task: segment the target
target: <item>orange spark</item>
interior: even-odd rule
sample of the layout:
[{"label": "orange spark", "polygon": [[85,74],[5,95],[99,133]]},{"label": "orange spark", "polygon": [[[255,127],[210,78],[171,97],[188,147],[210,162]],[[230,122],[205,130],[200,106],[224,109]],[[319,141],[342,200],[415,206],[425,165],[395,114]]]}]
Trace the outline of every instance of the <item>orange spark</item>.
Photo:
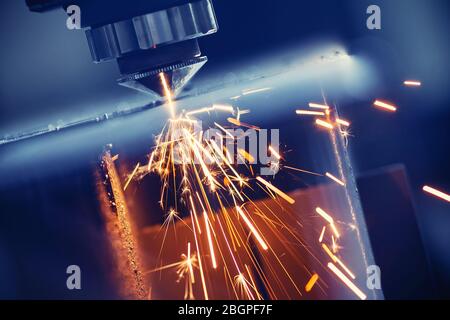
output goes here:
[{"label": "orange spark", "polygon": [[217,127],[223,131],[229,136],[233,139],[235,139],[235,137],[227,130],[219,124],[215,122],[214,123]]},{"label": "orange spark", "polygon": [[328,263],[328,268],[332,270],[339,279],[351,290],[362,300],[366,300],[367,296],[347,277],[332,263],[330,263],[332,262]]},{"label": "orange spark", "polygon": [[407,86],[413,86],[417,87],[421,86],[421,82],[419,81],[410,80],[406,80],[405,82],[404,80],[404,85]]},{"label": "orange spark", "polygon": [[197,214],[194,203],[193,202],[192,196],[190,195],[189,197],[191,206],[193,213],[192,211],[195,221],[195,223],[199,232],[200,235],[201,233],[201,229],[198,221]]},{"label": "orange spark", "polygon": [[332,235],[332,247],[333,253],[337,253],[338,248],[336,242],[334,235]]},{"label": "orange spark", "polygon": [[321,111],[317,111],[303,110],[296,110],[296,114],[301,115],[310,115],[321,116],[325,116],[325,113]]},{"label": "orange spark", "polygon": [[232,113],[234,111],[233,106],[229,105],[216,104],[212,104],[214,105],[212,106],[213,110],[218,110],[227,112],[231,112]]},{"label": "orange spark", "polygon": [[334,221],[332,217],[322,209],[319,207],[317,207],[316,210],[317,213],[322,217],[329,223],[331,227],[333,232],[336,236],[338,239],[340,236],[340,235],[334,223]]},{"label": "orange spark", "polygon": [[243,265],[245,266],[247,273],[249,276],[252,286],[255,291],[257,295],[259,300],[262,300],[262,298],[258,291],[257,290],[256,284],[254,280],[253,279],[251,272],[248,266],[246,265],[248,264]]},{"label": "orange spark", "polygon": [[276,193],[290,204],[294,204],[295,202],[295,200],[279,189],[270,183],[259,176],[256,179],[260,182],[262,183],[271,190]]},{"label": "orange spark", "polygon": [[325,243],[322,243],[322,247],[324,250],[330,257],[334,262],[336,262],[336,258],[337,258],[332,252],[329,248]]},{"label": "orange spark", "polygon": [[196,245],[198,256],[200,258],[198,258],[200,273],[202,282],[202,286],[205,300],[209,300],[206,284],[203,270],[201,258],[199,248],[197,235],[195,230],[194,223],[192,215],[192,211],[190,214],[191,216],[191,220],[193,229],[194,237]]},{"label": "orange spark", "polygon": [[159,72],[160,79],[163,86],[164,91],[168,104],[170,112],[171,118],[175,118],[175,110],[173,104],[172,97],[167,81],[163,72],[161,72],[160,74]]},{"label": "orange spark", "polygon": [[281,157],[281,155],[271,146],[269,146],[269,151],[272,153],[270,154],[274,156],[278,159],[282,158]]},{"label": "orange spark", "polygon": [[208,243],[209,245],[212,262],[213,268],[216,269],[217,267],[217,263],[215,255],[215,253],[212,240],[211,232],[209,223],[209,219],[206,211],[204,211],[203,214],[204,219],[207,232]]},{"label": "orange spark", "polygon": [[188,266],[191,277],[192,283],[196,283],[195,282],[193,267],[193,260],[190,253],[191,249],[191,245],[189,241],[188,244],[188,251],[187,255],[186,262]]},{"label": "orange spark", "polygon": [[436,189],[429,186],[424,186],[423,189],[423,191],[427,192],[437,197],[447,201],[450,202],[450,195]]},{"label": "orange spark", "polygon": [[133,178],[137,171],[140,166],[140,163],[138,163],[131,174],[128,178],[126,182],[124,187],[124,191],[126,190],[129,184]]},{"label": "orange spark", "polygon": [[330,108],[328,105],[313,103],[309,103],[309,107],[312,108],[327,110],[331,109]]},{"label": "orange spark", "polygon": [[322,229],[321,233],[319,237],[319,242],[322,243],[325,231],[326,231],[326,227],[325,225]]},{"label": "orange spark", "polygon": [[238,206],[236,206],[236,210],[237,210],[239,214],[242,218],[249,228],[251,232],[252,232],[256,239],[264,250],[267,250],[268,248],[267,244],[264,241],[256,229],[248,218],[244,213],[242,209]]},{"label": "orange spark", "polygon": [[333,224],[334,222],[333,218],[327,213],[322,209],[319,207],[318,206],[315,210],[318,214],[324,218],[328,223]]},{"label": "orange spark", "polygon": [[283,166],[283,168],[284,168],[296,171],[310,174],[318,176],[324,176],[321,174],[310,171],[297,168],[289,166],[285,166],[287,165]]},{"label": "orange spark", "polygon": [[336,118],[336,123],[337,123],[346,127],[349,127],[350,126],[350,122],[347,121],[339,118]]},{"label": "orange spark", "polygon": [[240,120],[233,118],[229,117],[228,119],[227,117],[227,121],[237,126],[240,126],[252,129],[259,130],[260,128],[256,126],[246,123],[240,121]]},{"label": "orange spark", "polygon": [[330,224],[331,227],[333,232],[338,239],[340,237],[340,235],[334,223]]},{"label": "orange spark", "polygon": [[352,279],[356,279],[356,277],[345,265],[339,258],[335,257],[336,258],[335,262],[337,262],[341,267]]},{"label": "orange spark", "polygon": [[305,291],[308,292],[310,292],[313,287],[319,278],[318,274],[316,273],[314,274],[313,274],[311,278],[309,280],[305,287]]},{"label": "orange spark", "polygon": [[341,180],[336,177],[328,172],[327,171],[325,175],[329,178],[337,183],[342,186],[345,186],[345,183]]},{"label": "orange spark", "polygon": [[318,125],[330,130],[334,128],[333,124],[330,123],[326,121],[320,119],[316,119],[315,123]]},{"label": "orange spark", "polygon": [[249,153],[245,150],[241,148],[239,148],[238,151],[241,156],[251,164],[255,163],[255,158]]},{"label": "orange spark", "polygon": [[380,108],[384,109],[388,111],[394,112],[398,109],[396,107],[392,105],[382,101],[378,100],[377,99],[374,103],[374,106],[376,106]]}]

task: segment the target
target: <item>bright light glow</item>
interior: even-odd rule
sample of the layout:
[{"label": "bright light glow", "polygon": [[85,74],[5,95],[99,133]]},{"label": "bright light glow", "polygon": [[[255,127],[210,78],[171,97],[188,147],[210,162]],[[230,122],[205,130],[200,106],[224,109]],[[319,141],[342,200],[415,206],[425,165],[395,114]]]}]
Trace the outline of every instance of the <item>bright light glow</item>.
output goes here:
[{"label": "bright light glow", "polygon": [[429,186],[424,186],[423,189],[423,191],[427,192],[437,197],[447,201],[450,202],[450,195],[436,189]]},{"label": "bright light glow", "polygon": [[306,115],[321,116],[325,116],[325,113],[320,111],[301,110],[296,110],[296,114],[301,115]]},{"label": "bright light glow", "polygon": [[313,103],[309,103],[309,107],[312,108],[327,110],[331,109],[330,108],[328,105]]},{"label": "bright light glow", "polygon": [[258,242],[264,250],[268,250],[268,246],[267,245],[262,238],[256,229],[248,218],[243,211],[239,206],[236,206],[236,209],[252,233],[255,237]]},{"label": "bright light glow", "polygon": [[392,111],[390,112],[394,112],[398,109],[396,107],[392,105],[382,101],[378,100],[377,99],[374,103],[374,105],[385,110]]},{"label": "bright light glow", "polygon": [[318,274],[314,273],[308,282],[305,287],[305,291],[308,292],[310,292],[313,287],[319,278]]},{"label": "bright light glow", "polygon": [[258,93],[270,90],[272,89],[269,87],[265,87],[267,88],[252,89],[248,89],[243,91],[242,94],[242,95],[246,96],[245,95],[255,94],[253,93]]},{"label": "bright light glow", "polygon": [[367,296],[347,277],[332,263],[330,263],[332,262],[328,263],[328,268],[332,270],[339,279],[350,289],[362,300],[366,300]]},{"label": "bright light glow", "polygon": [[404,80],[404,85],[407,86],[412,86],[417,87],[421,86],[421,82],[419,81],[406,80],[405,82]]},{"label": "bright light glow", "polygon": [[339,118],[337,118],[336,120],[336,124],[337,123],[343,126],[348,127],[350,126],[350,122],[347,121]]},{"label": "bright light glow", "polygon": [[278,159],[281,159],[281,155],[271,146],[269,146],[269,150],[274,157]]},{"label": "bright light glow", "polygon": [[315,123],[320,126],[325,128],[328,129],[332,130],[334,128],[333,124],[330,123],[326,121],[324,121],[320,119],[316,119]]},{"label": "bright light glow", "polygon": [[322,243],[324,235],[326,230],[326,226],[325,225],[322,229],[321,233],[319,237],[319,243]]},{"label": "bright light glow", "polygon": [[162,73],[159,73],[160,79],[163,86],[164,91],[168,104],[170,112],[170,115],[172,119],[175,118],[175,110],[172,99],[172,94],[170,90],[166,79],[164,73],[160,72]]},{"label": "bright light glow", "polygon": [[317,207],[316,210],[317,213],[325,219],[328,223],[333,224],[334,222],[333,218],[327,213],[322,209],[319,207]]},{"label": "bright light glow", "polygon": [[328,172],[327,171],[325,175],[329,178],[337,183],[342,186],[345,186],[345,183],[341,180],[336,177]]},{"label": "bright light glow", "polygon": [[279,189],[267,181],[262,178],[258,176],[256,179],[260,182],[262,183],[271,190],[277,194],[289,203],[292,204],[296,203],[295,202],[295,200]]}]

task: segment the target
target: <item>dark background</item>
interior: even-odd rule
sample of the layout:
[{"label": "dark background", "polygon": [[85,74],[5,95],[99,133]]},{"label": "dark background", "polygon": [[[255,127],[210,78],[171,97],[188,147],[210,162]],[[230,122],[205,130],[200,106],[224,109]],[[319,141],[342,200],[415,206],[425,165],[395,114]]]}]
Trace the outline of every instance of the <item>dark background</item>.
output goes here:
[{"label": "dark background", "polygon": [[[356,136],[351,142],[351,153],[356,174],[362,175],[371,170],[397,163],[404,164],[408,175],[418,222],[436,285],[438,297],[450,297],[450,205],[425,194],[420,189],[425,183],[450,192],[450,127],[449,90],[450,81],[449,43],[450,3],[445,0],[395,0],[375,1],[331,0],[327,1],[219,0],[214,2],[220,29],[218,33],[200,40],[202,51],[209,57],[209,62],[199,75],[199,79],[208,77],[208,73],[219,72],[235,61],[247,62],[262,54],[267,55],[281,47],[297,46],[324,37],[338,40],[346,46],[350,54],[365,56],[375,64],[382,77],[382,88],[367,98],[366,105],[360,101],[342,106],[343,111],[352,118],[352,133]],[[53,123],[59,123],[125,107],[138,98],[138,94],[116,85],[117,69],[113,62],[93,66],[83,32],[65,29],[65,15],[61,10],[44,14],[29,13],[24,1],[8,0],[0,3],[0,41],[2,48],[0,55],[0,136]],[[11,200],[19,189],[2,185],[0,209],[0,298],[57,297],[65,291],[55,292],[52,283],[33,283],[33,270],[42,270],[42,265],[51,268],[51,261],[60,259],[61,267],[65,262],[66,250],[53,244],[59,240],[36,232],[34,223],[40,221],[42,229],[51,233],[54,228],[68,228],[68,239],[76,238],[76,230],[66,224],[59,210],[33,212],[33,204],[24,202],[19,205]],[[368,106],[373,99],[381,97],[394,102],[402,109],[395,116],[386,118]],[[380,5],[382,12],[382,30],[371,31],[366,28],[366,7],[371,4]],[[417,90],[402,87],[402,82],[409,78],[420,79],[424,85]],[[76,223],[83,225],[92,222],[94,230],[99,222],[80,213]],[[108,297],[108,288],[101,288],[85,297]],[[86,239],[71,244],[70,248],[89,246],[93,239]],[[82,182],[90,177],[80,169],[79,176],[80,189],[84,188]],[[70,198],[62,194],[58,201],[66,206]],[[404,267],[414,270],[415,265],[402,260]],[[35,269],[28,261],[39,261],[41,267]],[[27,244],[38,238],[36,247],[30,249]],[[90,267],[100,270],[105,266],[98,262]],[[66,276],[62,273],[60,277],[52,278],[55,284]],[[284,122],[288,133],[296,128]],[[88,264],[91,257],[78,257]],[[30,191],[39,194],[38,186]],[[398,237],[402,237],[400,224]],[[404,248],[406,252],[417,248]],[[87,207],[96,205],[87,203]]]}]

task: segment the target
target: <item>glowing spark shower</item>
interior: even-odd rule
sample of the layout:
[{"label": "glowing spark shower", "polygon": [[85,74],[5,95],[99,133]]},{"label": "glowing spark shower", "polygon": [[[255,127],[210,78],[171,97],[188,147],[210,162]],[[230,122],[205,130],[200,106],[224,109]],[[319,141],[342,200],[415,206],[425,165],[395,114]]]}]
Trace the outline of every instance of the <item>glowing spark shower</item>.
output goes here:
[{"label": "glowing spark shower", "polygon": [[[306,240],[292,226],[300,222],[287,222],[295,217],[296,199],[278,187],[276,183],[258,173],[259,164],[257,155],[239,146],[239,140],[262,131],[259,127],[242,121],[241,116],[250,112],[227,104],[217,104],[188,111],[177,112],[166,82],[165,76],[161,73],[160,80],[166,94],[166,101],[169,107],[170,118],[155,139],[155,145],[148,156],[148,162],[142,167],[139,162],[125,180],[125,189],[129,188],[131,181],[139,181],[150,175],[159,176],[161,183],[159,205],[165,213],[165,219],[161,225],[162,237],[160,256],[164,257],[168,237],[172,237],[170,228],[188,235],[187,250],[181,253],[181,261],[156,266],[146,273],[161,272],[176,268],[176,282],[185,279],[184,299],[193,299],[200,296],[207,300],[215,296],[211,278],[223,273],[229,297],[240,299],[263,299],[264,295],[269,298],[285,297],[300,298],[306,293],[324,290],[318,283],[319,276],[326,283],[319,273],[310,271],[308,280],[299,285],[294,274],[307,267],[295,253],[297,246],[305,247]],[[355,275],[338,256],[341,248],[341,238],[334,217],[317,206],[315,211],[325,222],[320,224],[315,242],[316,250],[306,249],[306,253],[315,261],[322,261],[321,257],[331,259],[343,272],[344,278],[335,272],[348,287],[345,276],[355,280]],[[278,150],[278,144],[266,144],[266,153],[271,159],[265,167],[277,171],[284,168],[301,174],[323,176],[317,173],[284,164],[284,153]],[[334,132],[335,127],[330,121],[334,120],[345,127],[349,123],[332,117],[328,105],[310,103],[310,107],[320,111],[306,110],[296,114],[327,116],[326,120],[316,119],[316,124]],[[209,136],[198,116],[215,116],[217,113],[229,114],[228,125],[213,121],[216,137]],[[326,171],[324,175],[341,186],[345,186],[345,182]],[[283,260],[286,253],[298,267],[294,269]],[[235,128],[246,128],[250,134],[236,134]],[[255,198],[257,194],[266,196],[264,202]],[[319,264],[323,270],[327,270],[326,260]],[[317,286],[321,290],[311,290]]]}]

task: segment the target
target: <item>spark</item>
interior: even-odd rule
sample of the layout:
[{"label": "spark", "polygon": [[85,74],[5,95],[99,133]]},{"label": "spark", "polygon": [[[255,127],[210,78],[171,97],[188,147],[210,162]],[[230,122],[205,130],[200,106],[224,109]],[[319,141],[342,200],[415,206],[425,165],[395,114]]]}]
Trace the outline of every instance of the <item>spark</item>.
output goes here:
[{"label": "spark", "polygon": [[406,80],[405,82],[404,80],[404,85],[407,86],[412,86],[417,87],[421,86],[421,82],[419,81],[410,80]]},{"label": "spark", "polygon": [[326,244],[325,245],[323,242],[322,247],[332,260],[333,262],[338,263],[341,267],[352,279],[356,279],[355,275],[354,275],[348,267],[331,251]]},{"label": "spark", "polygon": [[159,72],[160,79],[164,90],[165,96],[167,100],[170,112],[171,117],[172,119],[175,118],[175,110],[172,99],[172,95],[168,85],[167,81],[163,72],[161,72],[160,74]]},{"label": "spark", "polygon": [[268,146],[270,147],[268,148],[271,153],[271,155],[275,156],[275,158],[279,160],[280,158],[281,160],[281,156],[272,146]]},{"label": "spark", "polygon": [[334,224],[334,221],[332,217],[322,209],[319,207],[318,207],[314,210],[330,224]]},{"label": "spark", "polygon": [[296,110],[296,114],[301,115],[308,115],[321,116],[325,116],[325,113],[321,111],[317,111],[303,110]]},{"label": "spark", "polygon": [[450,202],[450,195],[436,189],[427,185],[423,187],[423,191],[427,192],[437,197],[447,201]]},{"label": "spark", "polygon": [[238,108],[237,109],[236,119],[239,121],[240,121],[241,114],[242,115],[250,113],[250,110],[246,109],[245,110],[241,110]]},{"label": "spark", "polygon": [[193,202],[192,196],[190,194],[189,198],[191,206],[192,209],[195,222],[196,225],[198,230],[199,234],[201,234],[201,230],[200,225],[198,221],[197,213],[195,207],[194,203]]},{"label": "spark", "polygon": [[205,224],[207,232],[208,243],[209,245],[212,263],[214,269],[218,268],[217,267],[217,263],[211,234],[211,229],[209,219],[206,211],[204,211],[203,214]]},{"label": "spark", "polygon": [[346,127],[349,127],[350,126],[350,122],[347,121],[339,118],[336,118],[336,121],[337,123]]},{"label": "spark", "polygon": [[329,223],[332,230],[336,237],[339,238],[340,236],[340,235],[335,225],[333,218],[327,213],[322,209],[319,207],[317,207],[316,210],[317,213],[322,217]]},{"label": "spark", "polygon": [[257,288],[254,280],[253,279],[252,274],[247,264],[245,264],[245,268],[252,284],[252,288],[253,288],[257,295],[259,300],[262,300],[262,296],[260,294],[257,290]]},{"label": "spark", "polygon": [[305,287],[305,291],[308,292],[310,292],[315,284],[319,278],[318,274],[316,273],[314,274],[313,274],[307,283]]},{"label": "spark", "polygon": [[188,266],[191,277],[192,283],[196,283],[195,282],[193,267],[193,263],[195,260],[195,258],[192,258],[190,254],[191,249],[191,245],[189,241],[188,243],[188,251],[186,259],[186,263]]},{"label": "spark", "polygon": [[255,158],[249,153],[245,150],[241,148],[239,148],[238,151],[241,156],[250,164],[252,164],[256,163],[255,160]]},{"label": "spark", "polygon": [[333,253],[337,253],[338,250],[336,242],[334,235],[332,235],[332,247]]},{"label": "spark", "polygon": [[215,122],[214,123],[217,127],[223,131],[229,136],[233,139],[235,139],[235,136],[232,135],[234,134],[232,134],[227,130],[219,124]]},{"label": "spark", "polygon": [[218,110],[232,113],[233,111],[234,113],[234,109],[233,106],[229,105],[215,104],[214,103],[212,107],[214,111],[215,110]]},{"label": "spark", "polygon": [[336,261],[336,257],[325,243],[322,243],[322,247],[323,249],[329,256],[335,263]]},{"label": "spark", "polygon": [[356,279],[356,277],[347,267],[339,258],[335,256],[336,260],[336,261],[341,267],[352,279]]},{"label": "spark", "polygon": [[[275,252],[271,240],[282,241],[284,254],[292,255],[298,263],[302,263],[292,244],[296,241],[304,248],[308,247],[299,233],[286,224],[280,212],[292,214],[291,210],[285,207],[285,201],[292,205],[296,201],[270,182],[259,176],[255,177],[253,166],[235,166],[230,151],[222,146],[225,139],[229,142],[231,137],[234,148],[239,138],[232,133],[235,126],[259,129],[258,127],[241,121],[241,115],[250,112],[225,104],[214,104],[187,112],[183,111],[176,115],[171,96],[164,74],[159,74],[171,112],[170,118],[155,140],[156,144],[148,158],[148,164],[140,168],[139,163],[130,176],[128,183],[133,179],[141,179],[148,174],[157,174],[161,180],[160,204],[167,213],[167,217],[163,224],[167,232],[169,224],[185,225],[193,235],[196,244],[188,242],[187,254],[182,254],[182,261],[161,268],[177,268],[178,278],[186,280],[185,299],[194,297],[193,286],[197,276],[205,299],[209,299],[209,282],[217,276],[209,273],[223,271],[226,279],[228,294],[232,290],[237,298],[262,299],[250,270],[253,267],[258,276],[258,285],[262,285],[270,298],[277,298],[279,294],[276,288],[278,284],[282,285],[283,292],[290,296],[288,287],[284,288],[283,280],[289,280],[301,297],[302,293],[281,259],[280,253]],[[354,278],[353,274],[336,255],[339,247],[339,234],[332,217],[321,208],[315,209],[330,225],[323,226],[318,241],[328,250],[331,261],[344,271],[347,277]],[[207,114],[213,111],[225,112],[231,114],[227,121],[233,125],[223,126],[214,121],[214,125],[221,130],[220,141],[203,139],[203,131],[197,132],[195,126],[199,121],[194,115]],[[339,124],[345,127],[348,122],[330,117],[330,106],[311,103],[309,107],[319,110],[296,110],[297,114],[320,116],[328,116],[322,120],[316,118],[316,124],[331,130]],[[272,160],[270,166],[275,169],[283,168],[320,176],[324,175],[279,164],[283,156],[270,144],[268,150]],[[272,202],[279,207],[279,212],[271,206],[254,201],[250,193],[258,189],[276,200]],[[310,292],[320,277],[313,273],[305,287],[306,292]],[[237,148],[238,155],[251,163],[256,159],[245,150]],[[323,242],[327,231],[333,234],[325,240],[331,240],[334,253]],[[244,95],[270,90],[270,87],[252,90],[243,90]],[[184,210],[191,216],[189,225],[180,216]],[[325,176],[338,182],[345,183],[326,172]],[[243,261],[251,261],[251,268]],[[259,253],[263,260],[256,259]],[[195,273],[199,269],[200,277]],[[287,238],[289,234],[294,240]]]},{"label": "spark", "polygon": [[260,235],[259,233],[248,218],[243,211],[239,206],[236,206],[236,209],[239,214],[242,218],[256,239],[263,249],[264,250],[268,250],[268,246],[267,245]]},{"label": "spark", "polygon": [[258,93],[271,90],[273,88],[267,87],[266,88],[252,89],[247,89],[242,91],[242,95],[248,95],[256,93]]},{"label": "spark", "polygon": [[128,178],[124,186],[123,190],[125,191],[127,188],[129,184],[133,178],[137,171],[140,166],[140,163],[137,163],[137,164],[132,172]]},{"label": "spark", "polygon": [[326,172],[325,175],[329,178],[337,183],[342,186],[345,186],[345,183],[341,180],[336,177],[328,172]]},{"label": "spark", "polygon": [[328,263],[328,268],[332,270],[339,279],[351,290],[362,300],[366,300],[367,296],[347,277],[332,263],[330,263],[332,262]]},{"label": "spark", "polygon": [[227,121],[237,126],[247,127],[248,128],[257,130],[261,129],[259,127],[249,124],[246,123],[234,118],[229,117],[228,119],[227,117]]},{"label": "spark", "polygon": [[248,281],[242,273],[240,273],[236,276],[235,277],[235,282],[237,286],[241,288],[241,294],[245,292],[249,299],[254,300],[256,300],[255,299],[249,288],[250,283]]},{"label": "spark", "polygon": [[349,131],[350,130],[342,129],[341,128],[340,133],[342,136],[344,140],[345,147],[347,147],[349,142],[349,137],[352,136]]},{"label": "spark", "polygon": [[260,182],[262,183],[268,188],[277,194],[289,203],[292,204],[296,203],[295,202],[295,200],[279,189],[273,185],[259,176],[256,179]]},{"label": "spark", "polygon": [[327,129],[328,129],[332,130],[334,127],[332,123],[331,125],[331,123],[320,119],[316,119],[315,122],[318,126],[321,126]]},{"label": "spark", "polygon": [[326,230],[326,226],[325,225],[322,229],[322,230],[319,237],[319,243],[322,243],[324,235]]},{"label": "spark", "polygon": [[[205,300],[209,300],[209,298],[206,284],[205,279],[202,263],[201,261],[199,248],[197,234],[195,230],[195,228],[193,228],[194,237],[199,258],[198,260],[200,273],[202,282],[202,286]],[[192,215],[192,211],[191,214],[191,218],[192,226],[194,223]]]},{"label": "spark", "polygon": [[177,213],[174,209],[170,209],[168,215],[168,220],[172,221],[176,218],[179,218],[179,213]]},{"label": "spark", "polygon": [[394,112],[398,109],[396,107],[392,105],[382,101],[378,100],[376,100],[373,105],[388,111]]},{"label": "spark", "polygon": [[313,103],[309,103],[309,107],[312,108],[327,110],[331,109],[330,108],[328,105]]},{"label": "spark", "polygon": [[333,223],[329,225],[331,226],[333,232],[338,239],[340,236],[340,235],[337,229],[335,224]]},{"label": "spark", "polygon": [[324,176],[321,174],[310,171],[297,168],[289,166],[284,165],[283,168],[284,168],[296,171],[310,174],[318,176]]}]

